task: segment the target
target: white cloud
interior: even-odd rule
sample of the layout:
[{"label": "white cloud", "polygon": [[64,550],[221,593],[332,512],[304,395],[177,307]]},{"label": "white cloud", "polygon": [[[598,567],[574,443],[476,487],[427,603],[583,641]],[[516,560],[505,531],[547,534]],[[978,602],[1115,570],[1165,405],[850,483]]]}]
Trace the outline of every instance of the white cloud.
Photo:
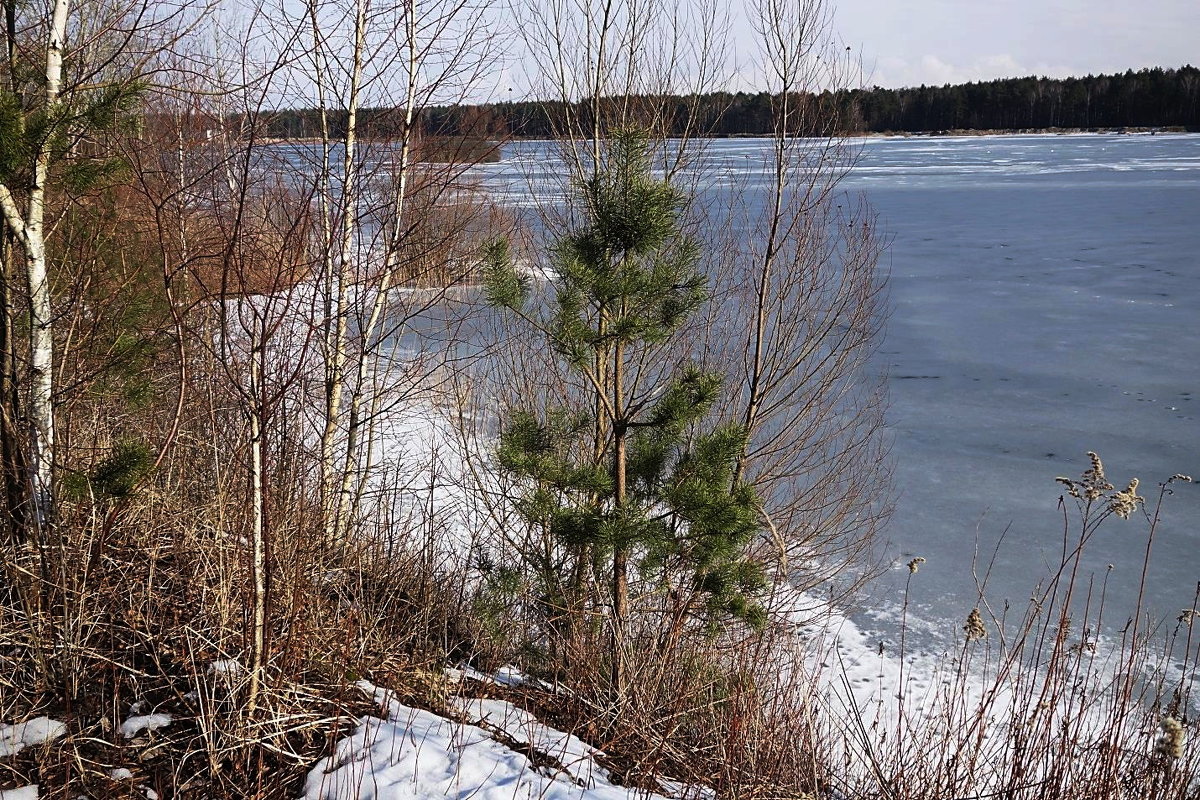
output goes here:
[{"label": "white cloud", "polygon": [[908,4],[889,0],[838,0],[837,27],[845,39],[863,52],[870,76],[867,82],[889,87],[992,79],[1023,75],[1046,75],[1054,77],[1136,69],[1147,66],[1175,67],[1198,60],[1194,32],[1200,28],[1200,3],[1195,0],[1158,0],[1138,5],[1122,0],[1008,0],[988,3],[957,0],[916,0]]},{"label": "white cloud", "polygon": [[900,57],[881,58],[867,76],[867,84],[896,88],[908,86],[953,84],[1013,77],[1036,76],[1064,77],[1080,72],[1068,66],[1052,64],[1045,62],[1023,62],[1010,53],[998,53],[979,56],[966,61],[956,61],[949,57],[931,53],[927,53],[914,62]]}]

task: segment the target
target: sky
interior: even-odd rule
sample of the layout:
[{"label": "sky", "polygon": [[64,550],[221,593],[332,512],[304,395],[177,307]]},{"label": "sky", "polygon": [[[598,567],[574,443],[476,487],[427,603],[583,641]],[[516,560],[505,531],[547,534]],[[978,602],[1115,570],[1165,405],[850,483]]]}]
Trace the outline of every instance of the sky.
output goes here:
[{"label": "sky", "polygon": [[835,24],[842,39],[860,55],[865,69],[864,84],[894,87],[950,83],[1037,74],[1058,77],[1120,71],[1152,66],[1176,67],[1189,63],[1200,67],[1200,0],[920,0],[835,0]]},{"label": "sky", "polygon": [[[861,77],[850,78],[849,85],[896,87],[943,84],[1032,75],[1062,77],[1118,72],[1146,67],[1200,66],[1200,0],[881,0],[823,0],[832,8],[834,32],[862,65]],[[765,87],[757,40],[744,10],[756,0],[728,0],[728,42],[734,48],[727,86],[735,90],[758,91]],[[517,98],[530,83],[519,56],[498,75],[494,88],[488,90],[489,99]]]},{"label": "sky", "polygon": [[[841,55],[846,45],[863,70],[839,85],[896,87],[953,83],[1032,75],[1062,77],[1115,72],[1154,66],[1177,67],[1187,63],[1200,67],[1200,0],[819,0],[779,0],[783,8],[822,1],[832,11],[834,35],[842,42],[833,50]],[[427,15],[450,6],[473,19],[476,7],[491,7],[480,19],[499,32],[488,66],[462,97],[469,103],[533,98],[545,65],[522,51],[512,6],[538,7],[544,0],[470,0],[430,0],[421,4]],[[768,86],[757,40],[746,11],[764,0],[678,0],[682,5],[715,3],[727,17],[725,78],[717,82],[732,90],[760,91]],[[396,88],[385,66],[369,88],[367,105],[389,105]],[[352,15],[334,9],[340,3],[348,7],[354,0],[331,0],[330,36],[340,31],[344,41]],[[395,26],[382,17],[376,22],[387,45],[368,50],[395,55]],[[301,0],[280,0],[281,6],[303,21]],[[595,4],[597,0],[562,0],[570,8]],[[459,96],[438,97],[433,102],[454,102]],[[383,10],[396,5],[385,1],[372,6]]]}]

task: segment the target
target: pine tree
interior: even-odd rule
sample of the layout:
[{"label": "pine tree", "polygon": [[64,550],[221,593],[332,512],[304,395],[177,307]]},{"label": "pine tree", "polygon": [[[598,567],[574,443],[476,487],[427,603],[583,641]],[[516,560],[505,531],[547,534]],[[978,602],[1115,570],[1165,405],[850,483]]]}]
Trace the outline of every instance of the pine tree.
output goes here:
[{"label": "pine tree", "polygon": [[668,183],[651,176],[651,150],[643,134],[622,131],[610,138],[603,164],[576,189],[584,211],[578,223],[551,246],[550,260],[556,274],[553,301],[540,307],[528,299],[529,287],[514,269],[503,241],[492,244],[486,253],[488,298],[495,305],[511,310],[542,335],[583,385],[587,408],[514,412],[500,436],[499,463],[529,488],[516,504],[526,522],[543,532],[563,559],[546,551],[524,554],[538,580],[546,617],[553,630],[573,624],[566,611],[583,592],[587,571],[607,570],[610,588],[611,690],[619,702],[625,692],[629,615],[629,569],[685,599],[671,624],[675,634],[686,619],[702,614],[712,620],[731,616],[757,623],[763,614],[752,598],[765,585],[762,569],[747,556],[747,547],[758,529],[756,493],[735,477],[736,464],[746,442],[741,426],[705,424],[722,391],[719,375],[692,365],[633,382],[633,359],[649,348],[665,345],[707,298],[698,245],[681,230],[682,195]]}]

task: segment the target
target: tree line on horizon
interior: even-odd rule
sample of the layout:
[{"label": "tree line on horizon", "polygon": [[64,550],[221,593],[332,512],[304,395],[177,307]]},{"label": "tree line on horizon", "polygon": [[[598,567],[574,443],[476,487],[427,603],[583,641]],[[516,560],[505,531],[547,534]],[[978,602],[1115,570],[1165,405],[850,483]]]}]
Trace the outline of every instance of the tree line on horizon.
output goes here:
[{"label": "tree line on horizon", "polygon": [[[1019,77],[941,86],[851,89],[803,95],[796,100],[821,111],[822,127],[812,134],[847,133],[931,132],[953,130],[1008,130],[1062,128],[1090,129],[1179,127],[1191,130],[1200,129],[1200,68],[1187,65],[1176,69],[1153,68],[1073,78]],[[530,100],[489,104],[434,106],[420,110],[421,127],[427,134],[448,137],[497,138],[508,136],[551,139],[561,128],[568,113],[587,116],[585,101],[570,110],[564,102]],[[762,92],[715,92],[698,96],[664,96],[657,101],[656,119],[646,121],[668,135],[703,134],[715,136],[771,135],[778,95]],[[304,138],[317,135],[320,113],[313,108],[280,111],[269,124],[271,134],[280,138]],[[367,135],[388,136],[395,109],[374,109],[363,112],[363,125]],[[329,121],[335,129],[340,122],[335,111]]]}]

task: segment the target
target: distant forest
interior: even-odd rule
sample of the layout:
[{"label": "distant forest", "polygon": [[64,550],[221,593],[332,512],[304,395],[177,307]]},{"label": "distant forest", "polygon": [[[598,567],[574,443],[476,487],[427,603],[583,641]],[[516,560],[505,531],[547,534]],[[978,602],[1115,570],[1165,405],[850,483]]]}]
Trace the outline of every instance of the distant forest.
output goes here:
[{"label": "distant forest", "polygon": [[[1025,77],[952,85],[891,89],[877,87],[804,95],[795,98],[795,105],[809,112],[800,116],[810,122],[795,132],[799,134],[917,132],[984,130],[1156,128],[1174,127],[1200,131],[1200,69],[1189,65],[1176,69],[1153,68],[1114,74],[1061,79]],[[696,97],[638,98],[649,123],[673,136],[687,133],[717,136],[764,135],[772,133],[772,106],[779,98],[769,93],[720,92]],[[572,109],[556,102],[524,101],[477,105],[430,107],[421,112],[422,130],[429,135],[466,138],[552,137],[566,111],[586,116],[587,110],[582,104]],[[288,138],[313,136],[319,128],[317,112],[310,110],[282,111],[271,123],[271,135]],[[365,114],[366,135],[389,135],[396,113],[381,109]]]}]

